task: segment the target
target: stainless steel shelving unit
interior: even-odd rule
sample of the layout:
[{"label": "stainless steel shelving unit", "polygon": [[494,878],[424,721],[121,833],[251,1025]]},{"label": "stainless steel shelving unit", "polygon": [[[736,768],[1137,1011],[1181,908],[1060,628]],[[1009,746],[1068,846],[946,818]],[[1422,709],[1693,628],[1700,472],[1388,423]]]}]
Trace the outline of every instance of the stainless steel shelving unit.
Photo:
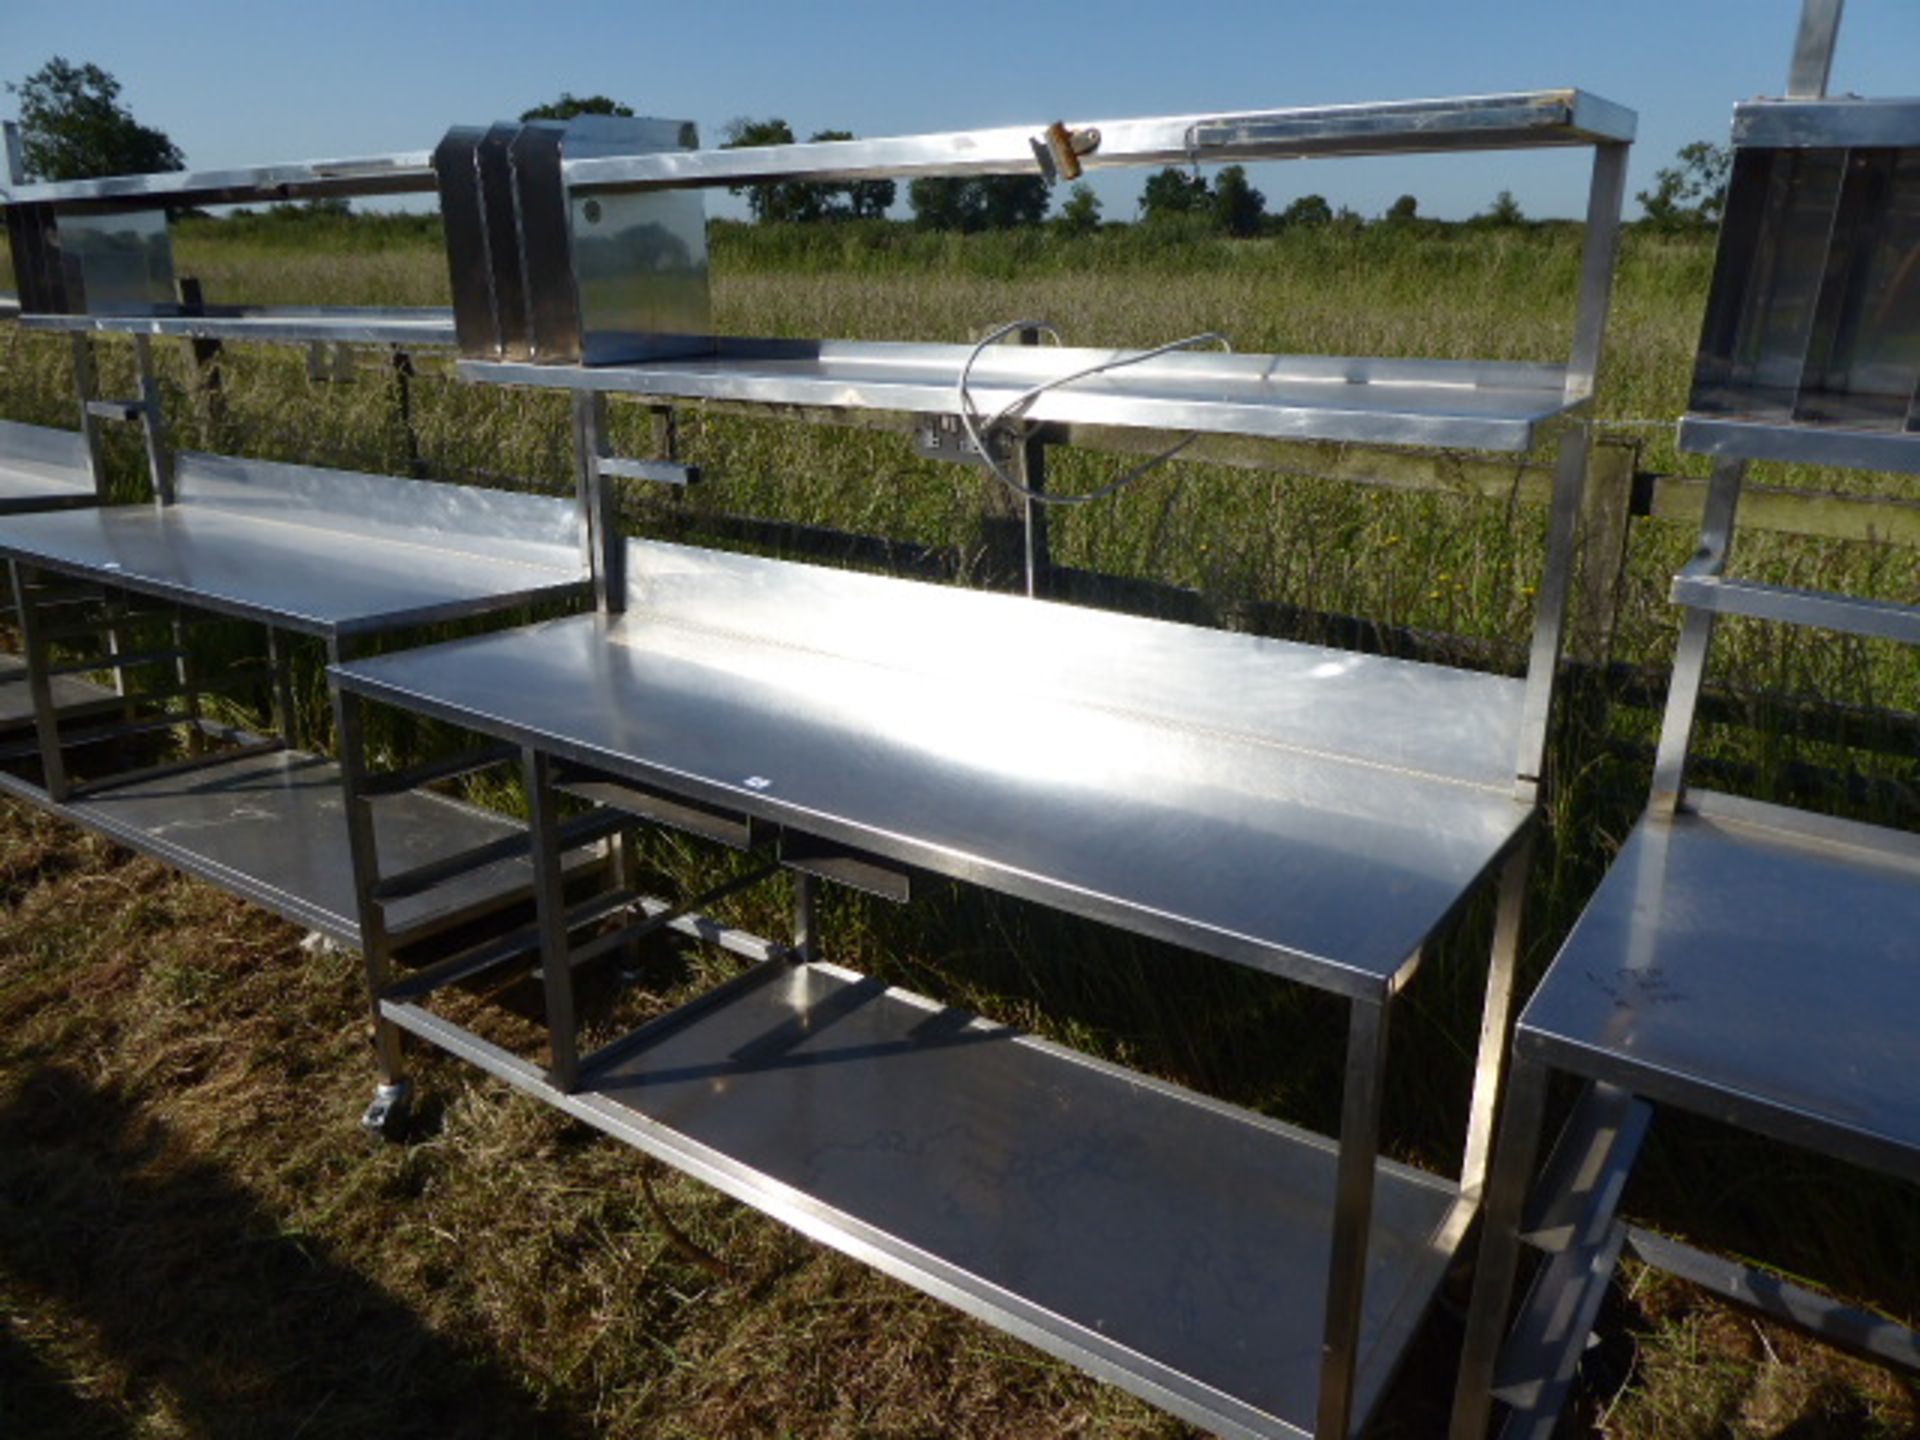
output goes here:
[{"label": "stainless steel shelving unit", "polygon": [[[362,939],[336,765],[299,749],[284,654],[286,635],[317,636],[335,661],[374,636],[588,594],[584,518],[571,500],[186,453],[174,457],[165,503],[0,517],[0,553],[12,566],[37,732],[38,777],[0,776],[0,784],[65,816],[217,883],[351,946]],[[218,678],[193,674],[190,623],[222,616],[267,626],[272,673],[251,679],[273,685],[280,736],[263,737],[211,724],[201,713],[201,698],[218,689]],[[498,841],[514,826],[439,796],[415,794],[381,807],[381,840],[388,853],[427,861],[467,846]],[[79,733],[57,725],[54,685],[76,672],[171,670],[169,685],[139,698],[180,703],[185,709]],[[197,742],[186,758],[128,772],[76,763],[136,734],[176,727]],[[523,863],[499,865],[440,906],[417,902],[394,922],[408,932],[465,912],[503,887],[526,889]],[[114,642],[115,633],[144,623],[171,631],[160,648],[131,652]],[[107,608],[85,602],[95,593],[112,597]]]},{"label": "stainless steel shelving unit", "polygon": [[[364,945],[337,764],[302,747],[290,673],[291,637],[316,637],[337,662],[374,640],[548,603],[577,604],[592,594],[591,518],[585,491],[566,499],[171,451],[151,348],[153,338],[382,346],[406,350],[455,342],[451,310],[209,304],[174,278],[169,214],[193,206],[432,192],[437,182],[430,151],[386,156],[33,185],[16,182],[3,195],[20,295],[12,309],[22,327],[70,336],[83,432],[67,446],[97,474],[101,424],[129,420],[142,426],[153,503],[24,515],[0,505],[0,554],[8,559],[28,654],[7,694],[23,694],[34,740],[10,745],[0,787],[229,889],[345,945]],[[391,864],[434,865],[479,846],[483,860],[393,903],[379,944],[400,948],[526,898],[531,875],[519,826],[439,793],[409,790],[372,807],[376,840]],[[198,626],[236,619],[265,627],[266,673],[216,677],[195,673],[192,636]],[[211,722],[203,701],[227,684],[269,689],[277,734],[261,735]],[[131,336],[140,393],[126,401],[101,398],[92,363],[95,336]],[[185,736],[185,756],[127,768],[127,747],[161,735]],[[74,706],[123,712],[100,723],[71,724]],[[162,680],[125,694],[128,674],[157,671]],[[113,673],[112,706],[86,675]],[[0,428],[0,454],[22,449]]]},{"label": "stainless steel shelving unit", "polygon": [[[597,496],[597,612],[334,666],[350,815],[401,785],[355,743],[364,704],[392,705],[475,732],[474,766],[519,761],[530,798],[537,922],[420,969],[369,954],[385,1055],[410,1031],[839,1248],[1226,1436],[1347,1436],[1372,1412],[1478,1210],[1503,1052],[1607,299],[1631,114],[1576,91],[1087,124],[734,151],[686,149],[552,162],[536,200],[570,216],[575,253],[526,245],[507,265],[483,235],[450,234],[466,379],[573,391],[580,482]],[[1560,458],[1528,675],[1491,675],[619,536],[613,487],[675,469],[607,453],[605,395],[953,416],[966,346],[761,341],[651,332],[582,308],[548,324],[545,301],[612,278],[606,252],[581,253],[589,226],[664,233],[685,216],[655,203],[698,187],[782,178],[843,179],[1539,144],[1591,147],[1594,157],[1586,258],[1569,362],[1551,366],[1171,353],[1051,390],[1023,413],[1007,449],[1029,468],[1055,422],[1515,450],[1557,442]],[[921,874],[953,877],[1324,988],[1350,1004],[1340,1133],[1323,1137],[1098,1062],[827,963],[815,903],[822,882],[905,899]],[[1379,1157],[1389,1015],[1434,937],[1496,872],[1501,896],[1465,1166],[1457,1179],[1413,1171]],[[579,1053],[574,971],[668,926],[752,961],[732,982],[594,1053]],[[705,897],[659,900],[617,873],[597,897],[566,889],[559,860],[571,827],[601,817],[686,831],[751,853],[747,868]],[[537,964],[546,994],[549,1050],[537,1060],[506,1051],[433,1008],[443,986]],[[979,353],[969,383],[980,407],[1117,354],[1005,347]],[[703,916],[712,898],[787,871],[794,887],[795,934],[784,943],[738,933]],[[367,933],[410,880],[385,866],[355,825]],[[686,245],[671,251],[676,312],[705,257]],[[479,132],[456,132],[442,149],[462,186]],[[480,185],[442,210],[482,216],[505,201]]]},{"label": "stainless steel shelving unit", "polygon": [[[1913,1036],[1920,1031],[1920,836],[1691,788],[1686,765],[1716,617],[1726,613],[1908,643],[1920,642],[1920,613],[1913,606],[1744,581],[1726,575],[1747,462],[1782,461],[1920,471],[1913,396],[1920,395],[1920,279],[1911,263],[1920,239],[1920,107],[1909,101],[1822,100],[1840,9],[1839,0],[1807,0],[1793,72],[1798,94],[1736,108],[1736,166],[1681,448],[1715,457],[1699,550],[1672,588],[1684,615],[1648,806],[1519,1021],[1454,1416],[1454,1440],[1481,1440],[1495,1400],[1507,1406],[1507,1436],[1550,1436],[1619,1257],[1627,1253],[1747,1307],[1893,1366],[1920,1371],[1920,1335],[1893,1320],[1855,1310],[1796,1283],[1633,1226],[1617,1216],[1622,1190],[1656,1111],[1672,1107],[1920,1183],[1920,1108],[1913,1083]],[[1534,1168],[1550,1076],[1577,1076],[1587,1088],[1536,1183]],[[1506,1343],[1501,1340],[1523,1245],[1544,1254]]]}]

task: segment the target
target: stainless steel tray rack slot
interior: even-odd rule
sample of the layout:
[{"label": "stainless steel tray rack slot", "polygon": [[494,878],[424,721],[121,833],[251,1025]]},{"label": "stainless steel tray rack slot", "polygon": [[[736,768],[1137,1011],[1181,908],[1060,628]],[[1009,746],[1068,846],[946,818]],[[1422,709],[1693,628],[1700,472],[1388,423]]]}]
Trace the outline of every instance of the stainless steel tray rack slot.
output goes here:
[{"label": "stainless steel tray rack slot", "polygon": [[[1716,616],[1728,613],[1913,643],[1920,635],[1912,608],[1841,595],[1758,585],[1725,576],[1748,459],[1799,460],[1913,470],[1920,436],[1902,432],[1907,407],[1886,405],[1875,366],[1821,368],[1807,342],[1842,311],[1851,318],[1823,341],[1830,356],[1913,356],[1918,289],[1897,305],[1841,306],[1834,295],[1882,269],[1891,210],[1846,199],[1864,154],[1827,147],[1913,145],[1912,104],[1819,99],[1816,92],[1737,108],[1735,141],[1784,147],[1763,157],[1741,151],[1703,336],[1693,410],[1681,424],[1681,446],[1716,456],[1697,556],[1674,582],[1673,600],[1685,610],[1648,806],[1522,1016],[1515,1033],[1513,1075],[1498,1138],[1453,1429],[1454,1440],[1481,1440],[1496,1400],[1507,1407],[1506,1435],[1548,1436],[1572,1386],[1592,1321],[1622,1253],[1885,1363],[1920,1371],[1920,1334],[1766,1273],[1645,1231],[1618,1218],[1618,1200],[1650,1120],[1665,1106],[1705,1115],[1761,1135],[1920,1183],[1920,1107],[1913,1082],[1913,1038],[1920,1024],[1920,836],[1695,789],[1685,783],[1688,755]],[[1550,1075],[1577,1076],[1588,1088],[1536,1184],[1533,1171]],[[1836,0],[1808,0],[1794,72],[1824,84],[1840,7]],[[1523,1244],[1545,1254],[1504,1346],[1502,1336]],[[1765,182],[1773,230],[1756,235],[1740,212],[1743,186],[1758,173]],[[1776,368],[1785,385],[1727,379],[1729,354]],[[1779,401],[1772,419],[1727,419],[1723,408]],[[1800,204],[1809,161],[1823,168],[1818,204]],[[1859,393],[1810,383],[1839,373],[1869,377]],[[1911,186],[1892,210],[1912,209]]]},{"label": "stainless steel tray rack slot", "polygon": [[[528,303],[516,285],[582,296],[580,354],[640,353],[586,365],[494,326],[462,327],[466,379],[573,391],[579,483],[595,495],[597,611],[332,667],[348,738],[365,704],[393,705],[473,732],[477,757],[516,752],[529,790],[537,922],[434,966],[404,970],[369,952],[386,1064],[405,1029],[831,1243],[1204,1426],[1230,1436],[1348,1436],[1371,1414],[1477,1211],[1502,1060],[1587,443],[1585,417],[1601,348],[1631,114],[1574,90],[1459,99],[1055,126],[1078,164],[1134,164],[1533,145],[1590,147],[1593,163],[1585,263],[1570,357],[1564,366],[1172,354],[1047,392],[1014,440],[1022,456],[1057,439],[1056,421],[1516,450],[1555,441],[1560,455],[1529,673],[1520,679],[1172,625],[1055,604],[621,537],[613,485],[637,471],[606,446],[606,393],[952,416],[965,347],[762,341],[635,327],[634,316],[684,314],[695,252],[666,255],[668,293],[646,295],[649,269],[626,275],[628,310],[604,322],[583,303],[588,287],[620,277],[582,247],[583,226],[662,214],[661,197],[757,179],[1046,171],[1065,162],[1047,127],[739,151],[689,150],[559,160],[574,235],[573,276],[455,262],[456,306],[478,321]],[[1317,1136],[1069,1052],[831,965],[814,901],[823,882],[903,898],[921,874],[957,878],[1328,990],[1349,1002],[1346,1080],[1338,1137]],[[1389,1013],[1437,932],[1497,873],[1500,900],[1465,1165],[1458,1179],[1410,1171],[1379,1158]],[[665,925],[752,960],[732,982],[602,1049],[581,1054],[574,972]],[[559,857],[572,829],[601,813],[624,827],[663,825],[746,851],[706,897],[641,895],[616,863],[598,897],[567,889]],[[549,1044],[537,1061],[503,1049],[434,1008],[438,988],[500,967],[539,965]],[[784,870],[794,890],[791,938],[745,936],[707,918],[708,901]],[[1111,353],[1004,348],[982,352],[972,379],[982,406]],[[350,811],[404,783],[350,743],[341,752]],[[358,881],[369,934],[405,884],[362,844]],[[469,218],[504,202],[481,163]],[[485,136],[455,131],[448,146],[484,150]],[[489,253],[455,232],[454,255]]]}]

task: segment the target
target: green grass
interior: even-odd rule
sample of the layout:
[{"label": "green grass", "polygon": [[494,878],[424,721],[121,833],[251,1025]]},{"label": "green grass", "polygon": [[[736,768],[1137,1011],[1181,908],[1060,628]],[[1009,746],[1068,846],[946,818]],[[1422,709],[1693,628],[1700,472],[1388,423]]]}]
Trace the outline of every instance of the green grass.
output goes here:
[{"label": "green grass", "polygon": [[[9,1326],[0,1397],[46,1434],[192,1434],[1181,1435],[1179,1426],[443,1061],[423,1056],[429,1137],[400,1151],[361,1149],[349,1125],[368,1084],[354,963],[299,953],[286,926],[21,811],[0,816],[0,1194],[0,1292]],[[963,340],[1018,315],[1051,319],[1073,344],[1141,344],[1217,328],[1246,350],[1553,359],[1567,347],[1579,249],[1568,230],[1298,232],[1251,243],[1113,230],[1076,244],[1052,235],[945,238],[881,225],[785,232],[715,227],[715,319],[729,333]],[[1177,462],[1106,503],[1056,519],[1055,557],[1074,566],[1192,586],[1226,619],[1268,602],[1448,637],[1511,668],[1522,656],[1543,516],[1523,505]],[[904,910],[836,892],[825,914],[832,958],[1267,1112],[1330,1128],[1339,1092],[1338,1007],[1298,988],[1006,900],[941,885]],[[1676,1287],[1624,1291],[1607,1333],[1627,1359],[1606,1372],[1589,1421],[1608,1435],[1897,1435],[1915,1425],[1913,1400],[1878,1374],[1734,1318]],[[1631,1201],[1638,1212],[1705,1243],[1769,1257],[1896,1311],[1920,1295],[1920,1228],[1897,1188],[1747,1141],[1662,1122]],[[980,476],[914,459],[898,434],[684,412],[682,448],[710,477],[690,496],[643,512],[648,527],[735,512],[871,533],[967,554],[982,544]],[[229,346],[217,416],[199,406],[180,346],[158,347],[179,444],[401,472],[410,458],[391,370],[369,353],[346,384],[313,383],[298,352]],[[177,259],[216,300],[444,304],[445,269],[420,221],[304,228],[267,220],[182,226]],[[1548,959],[1643,802],[1654,713],[1619,704],[1574,715],[1555,747],[1554,835],[1531,896],[1527,976]],[[1624,249],[1599,412],[1662,469],[1695,468],[1671,452],[1711,254],[1703,244],[1631,234]],[[1473,909],[1409,991],[1389,1100],[1389,1150],[1429,1166],[1456,1164],[1490,916]],[[424,359],[412,384],[413,443],[432,475],[569,490],[566,401],[454,384],[444,362]],[[1780,794],[1810,761],[1841,809],[1912,823],[1915,761],[1793,733],[1804,717],[1752,698],[1706,740],[1750,793]],[[1731,692],[1920,711],[1920,670],[1912,653],[1733,624],[1716,652],[1715,682]],[[1767,578],[1920,600],[1913,552],[1871,545],[1750,537],[1737,568]],[[1684,526],[1634,521],[1615,658],[1659,672],[1673,644],[1665,581],[1694,541]],[[73,411],[62,341],[0,333],[0,415],[62,425]],[[1443,1316],[1379,1429],[1425,1436],[1449,1379]],[[641,1002],[661,1006],[711,979],[710,959],[660,954]],[[689,883],[715,861],[691,842],[661,842],[647,857],[665,884]],[[375,742],[396,755],[451,742],[437,728],[384,716]],[[780,888],[733,902],[728,918],[771,934],[785,923]],[[1079,453],[1056,459],[1056,488],[1090,488],[1124,461]],[[645,1171],[674,1220],[721,1273],[676,1246],[639,1191]],[[1794,471],[1769,479],[1906,493],[1898,480]],[[649,415],[615,405],[618,447],[645,454]],[[108,394],[129,391],[128,346],[101,345]],[[1783,1200],[1761,1205],[1737,1176],[1786,1175]],[[324,730],[324,688],[308,652],[302,704]],[[114,463],[131,488],[139,456],[121,435]]]}]

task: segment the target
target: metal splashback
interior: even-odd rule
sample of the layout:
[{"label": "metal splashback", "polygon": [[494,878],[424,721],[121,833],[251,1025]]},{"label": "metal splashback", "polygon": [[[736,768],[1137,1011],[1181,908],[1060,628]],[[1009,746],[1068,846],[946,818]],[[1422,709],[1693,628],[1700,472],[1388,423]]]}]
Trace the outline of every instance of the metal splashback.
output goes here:
[{"label": "metal splashback", "polygon": [[1682,447],[1750,459],[1788,459],[1920,471],[1920,101],[1796,100],[1745,103],[1736,109],[1733,134],[1736,153]]},{"label": "metal splashback", "polygon": [[584,197],[572,195],[564,176],[567,164],[613,156],[689,148],[698,141],[691,123],[642,118],[583,116],[568,121],[453,128],[435,151],[459,345],[467,357],[555,363],[611,363],[700,353],[711,346],[704,202],[696,192],[643,192]]}]

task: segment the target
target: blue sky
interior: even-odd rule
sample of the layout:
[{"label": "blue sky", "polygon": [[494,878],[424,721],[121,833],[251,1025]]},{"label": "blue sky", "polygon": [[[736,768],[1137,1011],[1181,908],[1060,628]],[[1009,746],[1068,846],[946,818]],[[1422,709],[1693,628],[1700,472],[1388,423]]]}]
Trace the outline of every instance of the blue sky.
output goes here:
[{"label": "blue sky", "polygon": [[[696,121],[709,140],[734,116],[784,116],[799,134],[839,127],[862,135],[1577,85],[1637,109],[1641,125],[1629,190],[1641,189],[1687,140],[1724,137],[1734,100],[1781,89],[1800,0],[1509,0],[1294,0],[1073,4],[968,0],[964,3],[607,3],[465,4],[195,0],[170,8],[127,0],[5,0],[0,5],[0,78],[17,81],[55,53],[100,64],[118,76],[135,116],[170,133],[196,167],[429,148],[449,124],[505,118],[563,91],[610,94],[643,112]],[[1583,199],[1584,165],[1571,154],[1391,158],[1256,166],[1254,180],[1276,209],[1305,192],[1375,215],[1405,191],[1417,195],[1423,213],[1459,217],[1481,209],[1504,187],[1533,215],[1576,215]],[[1849,0],[1833,88],[1882,95],[1920,93],[1920,4],[1913,0]],[[1099,181],[1109,218],[1130,216],[1143,174],[1122,171]]]}]

